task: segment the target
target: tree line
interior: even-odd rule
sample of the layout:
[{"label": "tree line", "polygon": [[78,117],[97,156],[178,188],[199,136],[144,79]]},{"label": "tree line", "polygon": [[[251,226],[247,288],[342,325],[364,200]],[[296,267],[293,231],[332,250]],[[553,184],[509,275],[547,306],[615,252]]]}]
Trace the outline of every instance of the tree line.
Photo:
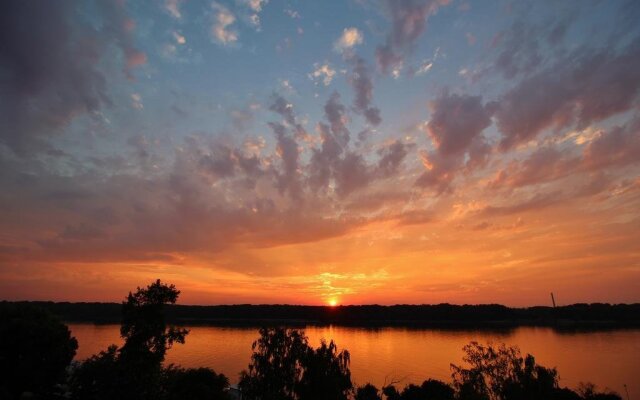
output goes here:
[{"label": "tree line", "polygon": [[[165,308],[166,321],[179,324],[216,323],[229,324],[258,325],[262,322],[281,322],[288,325],[323,324],[333,324],[363,326],[397,325],[408,326],[487,326],[506,327],[522,325],[532,325],[566,327],[640,326],[640,304],[613,304],[594,303],[590,304],[577,304],[555,307],[546,307],[512,308],[497,304],[467,305],[438,304],[434,305],[356,305],[332,307],[322,306],[278,305],[229,305],[207,306],[181,305],[168,304]],[[121,305],[117,303],[22,302],[46,309],[66,321],[105,323],[118,323],[121,318]]]},{"label": "tree line", "polygon": [[413,384],[400,388],[394,382],[379,388],[371,384],[356,387],[351,379],[350,366],[351,358],[348,350],[340,350],[334,341],[322,341],[319,347],[313,348],[302,330],[278,327],[260,328],[258,339],[252,344],[252,354],[248,368],[240,373],[239,392],[230,391],[228,378],[210,368],[184,368],[164,362],[167,350],[174,345],[184,343],[189,331],[167,322],[166,308],[176,303],[180,293],[175,287],[158,281],[129,294],[121,306],[121,335],[124,344],[120,347],[114,345],[81,362],[72,362],[78,345],[68,328],[48,311],[30,304],[2,303],[0,309],[0,399],[61,399],[65,398],[93,400],[119,399],[128,400],[228,399],[239,398],[246,400],[503,400],[619,400],[621,396],[612,392],[600,392],[592,384],[584,384],[575,390],[560,387],[557,369],[538,365],[532,355],[523,355],[514,347],[488,345],[472,342],[464,347],[463,365],[451,365],[452,374],[450,382],[429,379],[418,385]]}]

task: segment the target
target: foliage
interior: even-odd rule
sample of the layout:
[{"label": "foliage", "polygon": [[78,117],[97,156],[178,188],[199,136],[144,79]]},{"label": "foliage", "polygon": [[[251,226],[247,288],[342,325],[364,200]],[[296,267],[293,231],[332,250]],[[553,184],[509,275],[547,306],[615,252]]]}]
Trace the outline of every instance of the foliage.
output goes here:
[{"label": "foliage", "polygon": [[620,400],[621,398],[617,393],[610,391],[601,392],[597,392],[597,389],[595,385],[591,383],[581,383],[577,391],[583,399],[588,400]]},{"label": "foliage", "polygon": [[132,358],[128,361],[141,360],[159,364],[163,362],[167,350],[175,343],[184,343],[185,337],[188,333],[187,329],[182,329],[171,326],[167,327],[164,311],[166,305],[175,304],[180,293],[173,285],[164,285],[159,279],[144,289],[138,287],[136,293],[129,293],[128,297],[122,308],[122,318],[121,335],[125,342],[120,352],[123,358]]},{"label": "foliage", "polygon": [[242,372],[239,386],[245,399],[278,400],[283,399],[346,399],[352,387],[349,368],[350,357],[347,351],[338,352],[337,347],[333,341],[328,344],[323,341],[318,349],[312,349],[308,344],[308,340],[301,331],[293,329],[273,328],[261,328],[260,337],[252,346],[253,352],[248,370]]},{"label": "foliage", "polygon": [[382,400],[381,396],[378,389],[373,385],[368,383],[363,386],[357,387],[355,394],[355,400]]},{"label": "foliage", "polygon": [[301,331],[291,329],[271,328],[263,328],[259,330],[260,338],[252,344],[253,353],[251,357],[251,363],[246,371],[242,371],[239,387],[247,399],[278,400],[295,399],[295,386],[300,380],[302,373],[302,366],[300,362],[308,348],[308,341]]},{"label": "foliage", "polygon": [[466,355],[462,358],[471,367],[467,369],[452,364],[454,386],[460,393],[461,397],[472,399],[478,399],[501,400],[551,398],[557,386],[557,371],[536,365],[534,357],[529,355],[523,358],[517,347],[507,347],[503,344],[497,347],[490,345],[484,346],[474,341],[464,347]]},{"label": "foliage", "polygon": [[228,384],[227,378],[208,369],[187,370],[174,367],[163,368],[162,363],[169,348],[175,343],[184,343],[188,330],[167,326],[165,319],[165,307],[176,302],[180,292],[172,285],[167,285],[158,280],[145,288],[138,288],[135,293],[129,293],[122,307],[122,319],[121,334],[125,344],[119,349],[114,344],[106,351],[91,357],[75,369],[71,381],[71,390],[74,398],[100,400],[105,399],[131,399],[224,398],[224,392]]},{"label": "foliage", "polygon": [[422,385],[420,386],[412,384],[408,385],[400,392],[392,385],[384,386],[383,392],[388,400],[453,400],[455,392],[451,386],[443,382],[436,380],[430,379],[424,381]]},{"label": "foliage", "polygon": [[123,367],[118,358],[118,350],[116,345],[111,345],[107,350],[91,357],[80,364],[73,371],[70,380],[70,385],[72,397],[76,399],[84,399],[105,400],[121,396],[124,391],[122,387],[124,382],[121,380],[125,377]]},{"label": "foliage", "polygon": [[298,398],[305,399],[347,400],[347,394],[352,388],[351,376],[349,368],[350,358],[350,353],[346,350],[338,352],[337,347],[332,340],[328,344],[323,340],[319,348],[316,349],[308,348],[302,362],[303,372],[301,380],[297,387]]},{"label": "foliage", "polygon": [[166,400],[181,400],[185,399],[194,400],[225,400],[229,398],[225,390],[229,387],[229,382],[227,377],[221,374],[217,374],[212,369],[206,368],[201,368],[185,369],[173,366],[169,366],[163,370],[163,385],[165,392],[163,398]]},{"label": "foliage", "polygon": [[29,392],[43,397],[51,394],[55,389],[55,385],[64,382],[66,369],[75,355],[78,346],[76,339],[72,337],[68,327],[44,310],[30,306],[1,303],[0,308],[0,362],[0,398],[19,398],[23,392]]}]

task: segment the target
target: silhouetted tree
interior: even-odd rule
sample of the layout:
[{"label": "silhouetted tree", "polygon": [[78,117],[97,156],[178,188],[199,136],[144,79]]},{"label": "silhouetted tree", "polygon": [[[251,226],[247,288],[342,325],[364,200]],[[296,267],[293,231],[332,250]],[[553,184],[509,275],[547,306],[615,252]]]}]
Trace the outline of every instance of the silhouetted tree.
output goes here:
[{"label": "silhouetted tree", "polygon": [[441,381],[433,379],[429,379],[422,382],[421,389],[424,396],[423,399],[426,400],[453,400],[455,393],[454,389],[449,385]]},{"label": "silhouetted tree", "polygon": [[136,293],[129,293],[127,299],[123,304],[122,312],[123,316],[121,328],[121,335],[125,342],[120,350],[121,358],[126,361],[138,362],[142,360],[160,365],[164,360],[166,352],[175,342],[184,343],[188,330],[166,325],[165,316],[165,306],[169,304],[175,304],[180,293],[174,286],[163,284],[159,279],[146,288],[137,288]]},{"label": "silhouetted tree", "polygon": [[173,366],[169,366],[163,370],[163,380],[164,394],[162,398],[166,400],[226,400],[230,398],[226,392],[229,385],[227,377],[221,374],[217,374],[212,369],[204,368],[185,369]]},{"label": "silhouetted tree", "polygon": [[352,388],[352,384],[349,367],[350,359],[350,353],[346,350],[338,352],[337,347],[332,340],[328,344],[323,340],[319,348],[316,349],[308,348],[305,355],[301,361],[303,372],[300,382],[296,387],[296,392],[299,399],[322,400],[346,400],[349,393]]},{"label": "silhouetted tree", "polygon": [[524,359],[520,354],[519,348],[513,347],[507,347],[503,344],[497,347],[490,345],[484,346],[476,342],[472,342],[464,347],[465,355],[462,359],[471,366],[468,369],[451,364],[454,387],[458,390],[460,398],[472,399],[506,400],[551,398],[557,386],[557,373],[555,369],[550,369],[537,365],[533,356],[527,355]]},{"label": "silhouetted tree", "polygon": [[19,398],[23,392],[30,392],[37,396],[45,397],[51,395],[56,385],[65,381],[65,371],[75,355],[78,346],[76,339],[72,337],[68,327],[44,310],[32,306],[11,304],[2,302],[0,306],[0,398],[4,399]]},{"label": "silhouetted tree", "polygon": [[621,400],[621,396],[613,391],[598,392],[597,388],[594,384],[590,383],[581,383],[577,390],[578,394],[585,400]]},{"label": "silhouetted tree", "polygon": [[[137,288],[136,293],[129,293],[122,307],[122,317],[121,335],[124,340],[123,346],[119,349],[112,345],[108,350],[88,359],[77,368],[71,380],[72,397],[79,399],[158,399],[168,395],[165,379],[176,378],[185,371],[167,373],[162,366],[166,352],[174,343],[184,343],[188,330],[166,325],[165,316],[165,306],[176,302],[180,292],[172,285],[167,285],[158,280],[145,288]],[[205,375],[188,375],[192,378]],[[204,385],[209,384],[203,380]]]},{"label": "silhouetted tree", "polygon": [[357,387],[355,395],[355,400],[382,400],[378,388],[371,384],[368,383],[363,386]]},{"label": "silhouetted tree", "polygon": [[393,385],[389,385],[383,388],[383,392],[388,400],[453,400],[455,397],[455,391],[451,386],[438,380],[428,379],[420,386],[413,384],[407,385],[400,393]]},{"label": "silhouetted tree", "polygon": [[71,394],[73,399],[105,400],[117,398],[133,398],[133,394],[129,395],[125,392],[125,388],[121,381],[129,379],[126,376],[127,371],[119,360],[118,355],[118,349],[116,345],[110,345],[107,350],[91,357],[84,361],[73,370],[71,375],[70,384]]},{"label": "silhouetted tree", "polygon": [[253,352],[248,370],[242,371],[239,387],[242,391],[244,399],[276,400],[297,399],[337,399],[346,399],[352,387],[349,368],[350,357],[348,351],[338,352],[335,343],[322,342],[320,348],[313,350],[308,344],[308,340],[301,331],[293,329],[275,328],[263,328],[259,331],[260,337],[252,346]]},{"label": "silhouetted tree", "polygon": [[308,341],[302,332],[294,329],[272,328],[260,328],[260,338],[252,344],[253,352],[248,370],[242,371],[239,386],[245,399],[280,400],[295,399],[295,389],[302,375],[302,366],[300,361],[308,350]]}]

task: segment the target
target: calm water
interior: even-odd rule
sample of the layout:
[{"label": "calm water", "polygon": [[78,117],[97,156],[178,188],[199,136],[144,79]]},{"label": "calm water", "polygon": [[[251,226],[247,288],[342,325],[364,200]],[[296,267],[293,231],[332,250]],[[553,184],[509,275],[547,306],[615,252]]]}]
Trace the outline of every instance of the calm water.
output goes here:
[{"label": "calm water", "polygon": [[[381,387],[385,382],[402,380],[400,386],[406,383],[419,383],[429,377],[449,381],[450,377],[449,363],[461,363],[462,347],[471,340],[518,345],[522,351],[533,354],[539,363],[548,367],[554,366],[558,368],[561,385],[575,388],[582,381],[590,381],[602,388],[608,387],[624,395],[623,384],[627,384],[632,399],[640,397],[640,330],[625,330],[579,333],[559,333],[547,328],[519,328],[506,332],[462,330],[411,329],[399,328],[369,329],[330,326],[326,327],[307,327],[305,331],[312,345],[317,346],[321,338],[334,339],[340,349],[345,348],[351,352],[351,368],[353,380],[358,384],[369,382]],[[251,352],[251,344],[257,337],[257,328],[203,327],[191,327],[185,344],[176,346],[168,352],[167,362],[187,367],[210,367],[228,376],[232,383],[237,382],[239,371],[247,367]],[[70,329],[79,342],[77,360],[82,360],[114,343],[120,344],[119,325],[70,324]]]}]

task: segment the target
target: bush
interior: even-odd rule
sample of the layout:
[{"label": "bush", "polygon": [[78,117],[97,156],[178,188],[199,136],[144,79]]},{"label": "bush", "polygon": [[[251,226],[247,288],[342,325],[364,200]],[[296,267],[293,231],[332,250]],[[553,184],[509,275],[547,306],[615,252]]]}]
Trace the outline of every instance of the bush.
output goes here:
[{"label": "bush", "polygon": [[4,303],[0,304],[0,361],[0,393],[5,398],[19,398],[23,392],[31,392],[38,397],[47,397],[56,391],[56,384],[61,384],[65,382],[66,370],[75,355],[78,345],[76,339],[72,337],[68,327],[44,310],[32,306]]}]

